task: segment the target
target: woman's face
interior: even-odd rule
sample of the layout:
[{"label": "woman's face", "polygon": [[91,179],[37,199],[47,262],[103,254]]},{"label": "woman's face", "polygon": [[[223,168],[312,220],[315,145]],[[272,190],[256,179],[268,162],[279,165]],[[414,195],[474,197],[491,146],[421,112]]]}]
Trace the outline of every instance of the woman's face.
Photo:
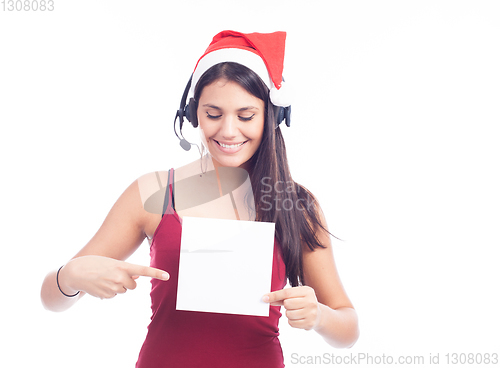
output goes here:
[{"label": "woman's face", "polygon": [[210,152],[216,166],[239,167],[245,164],[256,152],[262,140],[265,117],[265,105],[263,101],[249,93],[237,83],[223,79],[220,79],[204,87],[199,99],[197,114],[199,125],[203,131]]}]

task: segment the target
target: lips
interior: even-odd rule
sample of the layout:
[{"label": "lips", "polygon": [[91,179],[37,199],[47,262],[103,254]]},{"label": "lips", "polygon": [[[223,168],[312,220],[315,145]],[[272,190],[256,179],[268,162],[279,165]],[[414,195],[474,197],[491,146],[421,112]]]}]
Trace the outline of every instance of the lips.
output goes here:
[{"label": "lips", "polygon": [[213,139],[217,146],[222,152],[227,153],[234,153],[238,152],[242,148],[244,144],[248,142],[249,141],[238,142],[240,143],[229,144],[217,141],[218,140]]},{"label": "lips", "polygon": [[216,140],[214,140],[216,143],[225,148],[235,148],[240,146],[247,142],[245,141],[240,143],[232,144],[227,144],[220,142]]}]

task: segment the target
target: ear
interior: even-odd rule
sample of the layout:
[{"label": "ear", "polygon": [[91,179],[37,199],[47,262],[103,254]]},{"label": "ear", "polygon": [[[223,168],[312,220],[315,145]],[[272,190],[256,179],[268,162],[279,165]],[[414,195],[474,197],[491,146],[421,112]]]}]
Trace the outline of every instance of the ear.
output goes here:
[{"label": "ear", "polygon": [[186,107],[186,117],[191,123],[195,129],[198,125],[197,112],[198,105],[198,102],[194,100],[194,98],[189,99],[189,103]]}]

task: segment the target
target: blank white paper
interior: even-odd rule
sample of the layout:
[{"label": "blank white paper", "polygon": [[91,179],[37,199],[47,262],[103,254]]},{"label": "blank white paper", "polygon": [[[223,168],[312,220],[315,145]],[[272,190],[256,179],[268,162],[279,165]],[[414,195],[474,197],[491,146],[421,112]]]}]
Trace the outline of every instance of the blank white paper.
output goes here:
[{"label": "blank white paper", "polygon": [[271,290],[275,223],[191,217],[183,217],[176,309],[181,310],[262,316],[269,316],[269,304],[262,301],[262,297]]}]

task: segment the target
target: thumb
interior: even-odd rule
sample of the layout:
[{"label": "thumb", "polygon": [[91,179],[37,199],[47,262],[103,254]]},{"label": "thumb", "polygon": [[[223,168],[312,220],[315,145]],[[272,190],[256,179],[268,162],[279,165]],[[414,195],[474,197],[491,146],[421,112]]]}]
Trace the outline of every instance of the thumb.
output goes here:
[{"label": "thumb", "polygon": [[127,263],[126,270],[131,277],[135,279],[141,276],[151,277],[156,279],[163,280],[168,280],[170,277],[166,271],[151,267]]}]

